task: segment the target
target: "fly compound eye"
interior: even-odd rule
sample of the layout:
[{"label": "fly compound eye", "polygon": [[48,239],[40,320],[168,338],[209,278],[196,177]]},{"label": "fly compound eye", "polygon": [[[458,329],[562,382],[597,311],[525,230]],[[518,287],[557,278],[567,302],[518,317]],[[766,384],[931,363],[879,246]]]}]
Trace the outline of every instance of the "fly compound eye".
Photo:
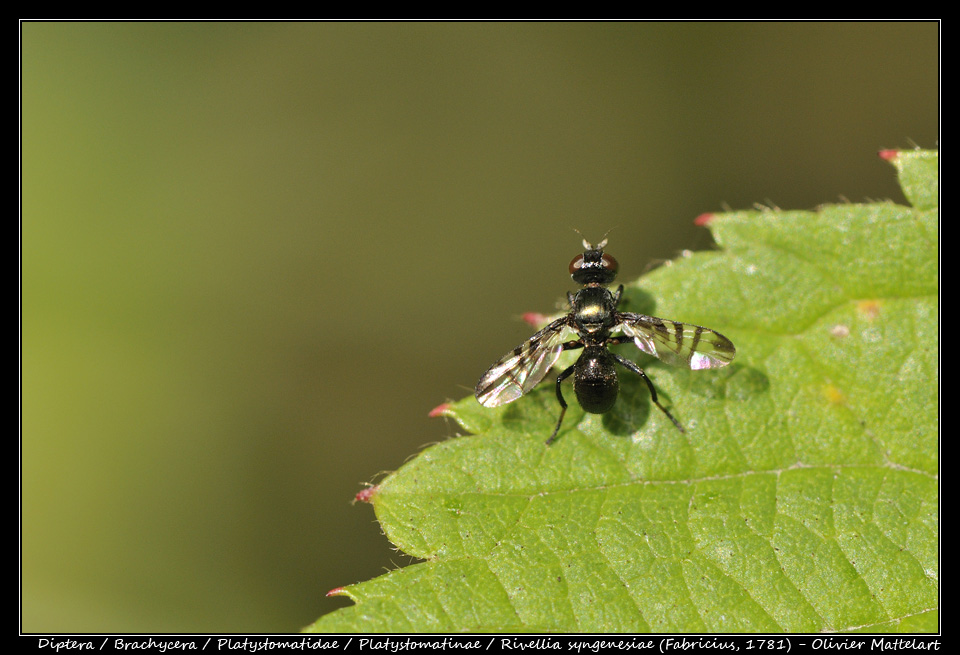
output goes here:
[{"label": "fly compound eye", "polygon": [[[578,271],[581,269],[584,263],[584,258],[583,254],[580,254],[571,261],[569,265],[569,271],[570,275],[574,275]],[[615,267],[617,262],[614,262]]]},{"label": "fly compound eye", "polygon": [[619,265],[617,261],[614,257],[606,253],[602,255],[601,264],[604,269],[614,273],[618,272]]}]

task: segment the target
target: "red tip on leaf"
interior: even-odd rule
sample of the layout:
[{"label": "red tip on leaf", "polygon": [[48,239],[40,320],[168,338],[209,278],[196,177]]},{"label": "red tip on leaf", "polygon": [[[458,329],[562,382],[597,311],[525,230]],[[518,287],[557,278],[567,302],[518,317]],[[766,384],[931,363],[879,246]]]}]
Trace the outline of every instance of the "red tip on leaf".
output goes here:
[{"label": "red tip on leaf", "polygon": [[703,213],[694,220],[694,224],[698,226],[704,226],[708,224],[715,218],[715,214],[711,213]]},{"label": "red tip on leaf", "polygon": [[372,486],[362,490],[356,494],[355,501],[363,502],[367,503],[371,502],[372,497],[378,490],[379,486]]},{"label": "red tip on leaf", "polygon": [[887,161],[894,161],[899,155],[900,151],[893,149],[885,149],[878,152],[879,157]]},{"label": "red tip on leaf", "polygon": [[344,587],[337,587],[327,592],[326,595],[327,597],[340,596],[346,596],[347,593]]},{"label": "red tip on leaf", "polygon": [[433,418],[443,416],[448,414],[451,407],[449,403],[443,403],[434,408],[428,413],[428,417]]},{"label": "red tip on leaf", "polygon": [[522,319],[533,327],[537,327],[547,322],[547,317],[542,314],[533,312],[530,312],[523,314]]}]

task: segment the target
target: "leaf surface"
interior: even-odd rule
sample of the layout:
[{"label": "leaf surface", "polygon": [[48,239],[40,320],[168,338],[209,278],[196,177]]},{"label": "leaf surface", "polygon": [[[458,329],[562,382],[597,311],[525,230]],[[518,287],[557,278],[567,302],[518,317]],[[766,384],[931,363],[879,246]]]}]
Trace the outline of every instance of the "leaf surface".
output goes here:
[{"label": "leaf surface", "polygon": [[681,257],[626,288],[625,309],[710,327],[732,339],[738,349],[734,364],[714,372],[667,367],[626,344],[615,349],[642,365],[687,432],[681,433],[650,403],[646,385],[624,370],[617,407],[607,415],[584,414],[573,401],[555,445],[544,446],[559,413],[553,385],[548,381],[512,405],[485,409],[470,396],[445,410],[470,434],[426,449],[383,481],[370,496],[385,534],[400,550],[424,561],[342,590],[356,603],[319,619],[308,631],[418,632],[473,631],[703,632],[936,631],[938,619],[938,153],[912,150],[892,157],[911,207],[884,203],[829,205],[814,211],[769,210],[716,214],[708,223],[720,249]]}]

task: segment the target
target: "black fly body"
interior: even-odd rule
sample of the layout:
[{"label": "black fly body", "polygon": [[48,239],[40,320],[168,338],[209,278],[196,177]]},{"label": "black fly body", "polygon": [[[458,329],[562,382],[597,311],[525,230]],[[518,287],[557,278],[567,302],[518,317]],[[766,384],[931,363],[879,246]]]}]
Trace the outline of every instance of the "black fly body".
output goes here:
[{"label": "black fly body", "polygon": [[[616,369],[617,364],[639,375],[649,387],[652,402],[683,432],[683,427],[659,401],[654,385],[637,364],[608,350],[609,346],[632,342],[642,351],[667,363],[696,370],[720,368],[730,363],[735,355],[735,348],[731,341],[719,333],[703,327],[617,310],[623,290],[622,284],[613,293],[606,287],[616,279],[618,264],[613,257],[602,252],[607,243],[606,239],[594,246],[583,240],[585,251],[570,262],[569,270],[573,280],[582,287],[574,294],[567,293],[571,309],[567,315],[552,322],[494,364],[480,379],[475,390],[476,399],[485,407],[495,407],[509,403],[521,397],[541,382],[564,350],[584,349],[576,363],[562,371],[557,377],[556,392],[561,408],[559,419],[546,444],[550,444],[557,438],[567,407],[561,388],[562,381],[573,375],[574,390],[580,405],[587,412],[599,414],[609,411],[615,404],[620,389]],[[575,340],[564,340],[571,331],[577,336]]]}]

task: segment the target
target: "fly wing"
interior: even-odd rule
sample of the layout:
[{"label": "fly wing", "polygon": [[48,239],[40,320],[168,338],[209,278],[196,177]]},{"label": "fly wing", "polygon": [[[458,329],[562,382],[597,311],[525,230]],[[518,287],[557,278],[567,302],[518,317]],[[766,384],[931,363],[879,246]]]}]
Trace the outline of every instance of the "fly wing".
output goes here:
[{"label": "fly wing", "polygon": [[510,403],[530,391],[543,379],[562,353],[564,343],[563,332],[568,320],[566,316],[551,323],[491,366],[478,382],[475,391],[476,398],[484,407],[494,407]]},{"label": "fly wing", "polygon": [[732,342],[720,333],[700,326],[665,320],[660,318],[630,313],[622,313],[618,315],[622,332],[631,337],[638,349],[672,365],[681,366],[694,370],[712,369],[724,367],[734,359],[736,351]]}]

